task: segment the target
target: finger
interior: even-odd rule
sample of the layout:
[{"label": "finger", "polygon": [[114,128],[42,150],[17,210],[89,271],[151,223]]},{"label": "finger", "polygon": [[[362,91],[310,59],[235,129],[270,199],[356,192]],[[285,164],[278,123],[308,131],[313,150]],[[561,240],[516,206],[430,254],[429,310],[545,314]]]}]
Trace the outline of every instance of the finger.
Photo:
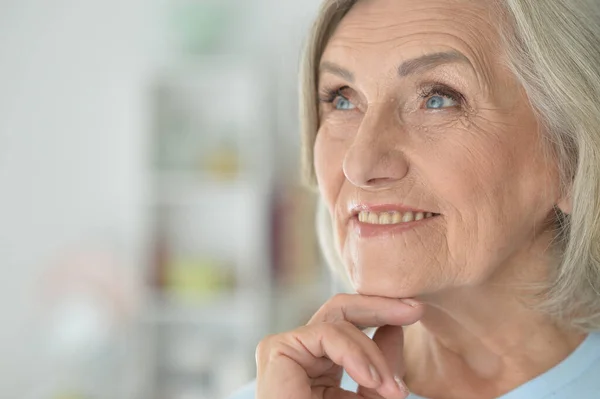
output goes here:
[{"label": "finger", "polygon": [[358,393],[367,398],[378,398],[382,397],[377,393],[382,393],[392,395],[397,395],[400,393],[402,398],[408,396],[409,392],[407,387],[401,379],[404,375],[403,346],[404,337],[403,328],[399,326],[388,326],[379,327],[373,337],[373,342],[380,350],[386,364],[385,372],[389,371],[392,375],[383,375],[384,382],[376,391],[370,388],[362,386],[359,387]]},{"label": "finger", "polygon": [[[392,298],[356,295],[339,294],[327,302],[315,315],[309,323],[330,322],[342,319],[350,322],[358,326],[382,326],[386,325],[395,326],[405,325],[414,323],[422,316],[424,308],[421,304],[413,300],[403,300]],[[373,365],[380,374],[382,383],[379,387],[363,386],[363,390],[367,388],[370,389],[367,394],[374,397],[383,397],[376,393],[392,397],[404,398],[407,394],[406,385],[396,376],[397,368],[402,365],[402,329],[388,330],[389,326],[382,329],[377,335],[386,348],[382,351],[375,343],[371,342],[378,349],[371,349],[369,353],[385,353],[386,357],[382,354],[383,360],[380,364],[379,356],[372,356]],[[386,350],[388,348],[393,348],[396,342],[399,349]],[[350,370],[345,370],[350,374]]]},{"label": "finger", "polygon": [[[385,359],[374,342],[350,323],[344,320],[332,323],[323,323],[306,326],[298,330],[296,340],[302,343],[306,353],[315,358],[326,358],[345,369],[348,374],[358,383],[374,389],[382,383],[381,376],[382,372],[378,369],[387,367]],[[309,366],[310,363],[301,362],[302,366]]]},{"label": "finger", "polygon": [[[279,397],[287,397],[292,391],[306,385],[310,386],[309,379],[321,373],[334,370],[331,366],[328,371],[324,369],[326,359],[345,369],[353,380],[365,387],[376,388],[382,384],[381,374],[391,375],[391,371],[386,371],[387,366],[382,353],[374,342],[350,323],[345,321],[334,323],[325,323],[309,325],[290,332],[274,336],[261,342],[257,351],[257,362],[259,381],[259,386],[264,387],[281,385],[281,381],[286,381],[284,392],[279,387]],[[329,386],[339,386],[339,377],[337,382]]]},{"label": "finger", "polygon": [[365,399],[356,393],[344,390],[340,388],[334,387],[324,387],[322,388],[317,388],[312,391],[316,394],[314,397],[326,399]]},{"label": "finger", "polygon": [[334,386],[340,386],[344,373],[343,368],[331,362],[332,366],[329,370],[327,370],[321,375],[311,379],[311,385],[315,387]]},{"label": "finger", "polygon": [[350,322],[356,326],[365,327],[377,327],[385,325],[407,325],[412,324],[419,320],[423,312],[423,306],[413,300],[360,295],[354,294],[338,294],[321,307],[311,319],[308,324],[327,322],[334,322],[340,320],[345,320]]},{"label": "finger", "polygon": [[278,399],[282,398],[291,399],[301,399],[312,398],[312,390],[309,378],[300,364],[289,358],[283,357],[277,357],[273,359],[273,363],[268,367],[264,367],[266,362],[260,361],[259,363],[260,356],[257,356],[257,361],[258,369],[257,374],[256,399]]},{"label": "finger", "polygon": [[[307,329],[313,328],[320,335],[319,339],[312,339],[304,342],[304,346],[315,358],[324,356],[330,359],[336,364],[342,366],[353,379],[362,386],[367,387],[374,391],[384,394],[388,398],[404,398],[404,391],[400,389],[394,378],[393,370],[389,368],[385,356],[375,342],[369,338],[350,323],[345,321],[331,323],[323,323],[305,327]],[[369,385],[363,385],[362,381],[367,381]],[[350,361],[344,358],[350,356]]]}]

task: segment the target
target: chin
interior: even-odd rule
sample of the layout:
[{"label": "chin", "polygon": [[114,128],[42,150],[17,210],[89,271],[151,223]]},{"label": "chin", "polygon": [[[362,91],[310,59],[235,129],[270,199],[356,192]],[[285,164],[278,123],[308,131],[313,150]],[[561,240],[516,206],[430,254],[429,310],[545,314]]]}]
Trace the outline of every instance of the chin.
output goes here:
[{"label": "chin", "polygon": [[392,298],[412,298],[438,291],[454,279],[444,279],[454,268],[445,262],[448,257],[444,237],[435,229],[419,229],[418,233],[413,229],[399,234],[383,234],[377,237],[363,238],[352,229],[346,230],[340,228],[339,240],[342,244],[339,248],[348,276],[354,290],[359,294],[373,296],[380,296]]},{"label": "chin", "polygon": [[366,270],[359,267],[348,268],[350,280],[355,291],[361,295],[378,296],[393,298],[405,298],[414,297],[431,289],[428,280],[414,270],[412,272],[402,272],[402,269],[389,273],[384,270],[371,268]]}]

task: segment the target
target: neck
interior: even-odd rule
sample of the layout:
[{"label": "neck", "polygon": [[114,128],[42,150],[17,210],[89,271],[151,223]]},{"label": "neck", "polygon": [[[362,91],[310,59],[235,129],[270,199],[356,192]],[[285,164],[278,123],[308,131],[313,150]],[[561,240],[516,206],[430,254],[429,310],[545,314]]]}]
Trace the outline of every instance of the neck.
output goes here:
[{"label": "neck", "polygon": [[567,357],[584,339],[584,334],[560,326],[545,315],[535,310],[533,283],[548,280],[549,260],[531,254],[537,251],[529,251],[514,258],[502,268],[501,272],[479,285],[459,288],[418,297],[428,307],[420,323],[406,330],[405,357],[408,371],[405,377],[408,386],[420,396],[435,398],[496,398],[545,372]]}]

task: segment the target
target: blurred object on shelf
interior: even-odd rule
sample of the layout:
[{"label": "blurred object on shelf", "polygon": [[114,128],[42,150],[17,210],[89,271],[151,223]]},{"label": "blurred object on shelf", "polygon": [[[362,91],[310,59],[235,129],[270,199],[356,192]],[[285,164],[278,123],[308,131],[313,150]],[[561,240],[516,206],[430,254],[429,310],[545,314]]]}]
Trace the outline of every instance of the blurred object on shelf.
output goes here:
[{"label": "blurred object on shelf", "polygon": [[317,196],[299,183],[293,184],[288,183],[291,179],[283,179],[273,197],[272,244],[273,267],[275,290],[272,306],[272,332],[282,332],[306,323],[312,315],[329,296],[331,284],[330,276],[324,267],[319,250],[315,227],[315,215]]},{"label": "blurred object on shelf", "polygon": [[[174,213],[164,210],[157,212],[157,219],[154,231],[153,269],[150,276],[152,291],[159,294],[163,293],[182,301],[203,302],[223,292],[233,292],[236,282],[231,261],[220,261],[209,255],[195,254],[203,248],[198,248],[195,243],[204,234],[192,231],[184,231],[185,226],[173,222]],[[200,218],[197,223],[202,223]],[[190,241],[187,245],[184,241]]]},{"label": "blurred object on shelf", "polygon": [[164,290],[167,284],[168,272],[168,265],[170,254],[169,241],[166,229],[166,224],[164,212],[157,212],[155,224],[153,231],[153,253],[151,256],[150,285],[151,289],[160,292]]},{"label": "blurred object on shelf", "polygon": [[185,301],[205,301],[224,292],[232,292],[235,287],[235,277],[232,271],[232,267],[228,265],[210,258],[195,257],[179,257],[171,260],[168,266],[167,277],[167,283],[164,291],[176,298]]},{"label": "blurred object on shelf", "polygon": [[204,168],[211,176],[223,181],[231,181],[236,179],[239,175],[241,166],[240,163],[240,156],[237,147],[231,141],[222,140],[206,157]]},{"label": "blurred object on shelf", "polygon": [[296,185],[280,185],[280,190],[276,193],[274,208],[274,226],[272,239],[274,243],[274,265],[277,284],[284,287],[310,284],[317,281],[320,277],[320,262],[315,227],[316,195],[304,187]]}]

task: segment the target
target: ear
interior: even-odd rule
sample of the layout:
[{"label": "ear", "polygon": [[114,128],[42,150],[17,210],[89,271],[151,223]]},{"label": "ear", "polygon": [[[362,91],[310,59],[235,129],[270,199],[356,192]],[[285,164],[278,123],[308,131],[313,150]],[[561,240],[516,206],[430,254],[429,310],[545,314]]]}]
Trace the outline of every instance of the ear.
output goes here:
[{"label": "ear", "polygon": [[567,193],[566,193],[564,197],[559,200],[556,205],[562,212],[568,215],[572,214],[572,191],[570,187]]}]

